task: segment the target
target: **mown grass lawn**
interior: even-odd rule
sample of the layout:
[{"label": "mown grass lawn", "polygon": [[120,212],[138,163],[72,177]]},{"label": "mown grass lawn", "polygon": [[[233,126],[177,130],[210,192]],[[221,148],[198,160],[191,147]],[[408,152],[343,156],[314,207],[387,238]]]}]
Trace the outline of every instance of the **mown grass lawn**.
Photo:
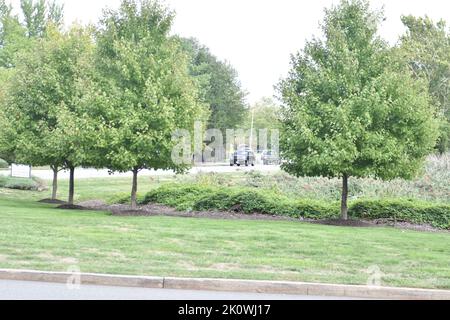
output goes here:
[{"label": "mown grass lawn", "polygon": [[[36,200],[44,197],[43,194],[0,189],[0,268],[32,269],[54,271],[65,271],[71,266],[79,266],[82,272],[139,275],[287,280],[296,281],[353,284],[366,284],[369,276],[367,270],[372,266],[378,266],[384,274],[382,285],[450,289],[450,233],[431,233],[406,231],[389,228],[355,229],[324,226],[293,222],[215,220],[161,217],[114,217],[102,212],[76,212],[59,210],[50,205],[38,204]],[[79,199],[87,199],[90,189],[90,198],[102,198],[93,193],[88,180],[79,184]],[[111,179],[108,188],[113,189]]]}]

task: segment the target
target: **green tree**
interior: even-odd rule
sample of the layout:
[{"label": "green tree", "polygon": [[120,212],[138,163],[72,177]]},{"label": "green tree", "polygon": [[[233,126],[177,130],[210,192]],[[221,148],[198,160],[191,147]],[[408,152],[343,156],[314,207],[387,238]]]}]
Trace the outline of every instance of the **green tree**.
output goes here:
[{"label": "green tree", "polygon": [[239,81],[237,72],[229,63],[223,62],[213,55],[207,47],[203,46],[195,39],[188,39],[182,38],[180,40],[184,49],[190,55],[190,74],[197,80],[200,90],[199,94],[202,102],[208,105],[210,110],[210,117],[207,128],[221,129],[223,133],[227,129],[234,129],[238,128],[244,124],[248,115],[248,107],[245,100],[247,95],[242,89]]},{"label": "green tree", "polygon": [[27,32],[26,32],[28,37],[33,38],[42,37],[45,33],[49,25],[55,26],[59,28],[63,25],[63,6],[56,3],[56,1],[50,2],[46,0],[21,0],[20,2],[25,25]]},{"label": "green tree", "polygon": [[91,32],[78,27],[73,27],[69,32],[61,33],[55,27],[48,30],[46,37],[36,42],[31,50],[23,53],[19,59],[15,73],[8,82],[8,86],[4,108],[7,120],[14,129],[14,153],[16,160],[36,166],[50,165],[54,172],[53,191],[53,198],[56,198],[57,184],[57,173],[62,168],[68,168],[70,172],[69,204],[73,204],[74,196],[74,173],[75,167],[83,164],[89,154],[91,148],[96,142],[93,121],[87,112],[85,101],[87,82],[86,78],[92,65],[93,44]]},{"label": "green tree", "polygon": [[14,15],[12,5],[6,4],[5,0],[0,0],[0,68],[13,68],[15,65],[14,59],[19,55],[19,52],[30,48],[34,39],[43,38],[46,31],[49,26],[61,28],[63,24],[63,7],[54,2],[50,2],[45,0],[40,0],[36,2],[32,0],[21,0],[21,11],[23,18],[23,24],[18,15]]},{"label": "green tree", "polygon": [[279,117],[280,107],[272,98],[268,97],[264,97],[255,103],[250,107],[250,111],[248,117],[245,124],[245,128],[250,128],[253,121],[253,128],[256,130],[268,129],[269,131],[275,129],[279,129],[280,127]]},{"label": "green tree", "polygon": [[[16,139],[15,138],[15,131],[8,120],[4,107],[0,104],[0,158],[5,160],[10,163],[14,161],[14,147]],[[4,92],[0,89],[0,103],[4,103],[2,102],[5,101],[3,96]],[[1,88],[6,88],[2,84]]]},{"label": "green tree", "polygon": [[343,1],[337,6],[327,10],[323,26],[324,40],[316,39],[307,43],[303,51],[292,58],[292,67],[289,76],[278,85],[283,103],[282,112],[282,132],[280,146],[284,158],[289,161],[282,168],[293,175],[339,177],[343,179],[342,198],[342,219],[348,219],[348,182],[350,177],[375,177],[387,180],[399,177],[408,179],[413,177],[423,165],[425,158],[433,148],[437,139],[435,111],[430,104],[427,89],[422,82],[413,80],[412,76],[403,63],[397,61],[385,43],[377,35],[377,28],[383,17],[380,12],[371,11],[368,1]]},{"label": "green tree", "polygon": [[8,4],[3,0],[0,0],[0,157],[6,159],[11,163],[14,159],[14,144],[15,138],[14,133],[14,129],[8,121],[6,116],[5,101],[7,92],[8,82],[14,72],[15,58],[20,51],[26,48],[27,44],[26,38],[24,35],[24,29],[21,25],[17,16],[12,14],[12,6]]},{"label": "green tree", "polygon": [[[13,14],[12,6],[6,4],[5,0],[0,0],[0,85],[4,92],[8,86],[9,82],[16,71],[15,68],[19,58],[28,51],[30,57],[34,57],[33,49],[39,48],[35,42],[45,37],[48,29],[61,29],[63,21],[63,7],[54,2],[50,2],[43,0],[35,2],[31,0],[21,0],[21,6],[23,17],[23,24],[18,16]],[[0,132],[0,140],[4,141],[0,147],[0,151],[9,161],[18,160],[15,154],[17,137],[15,131],[16,128],[10,122],[5,122],[3,128]],[[52,165],[54,172],[53,197],[56,197],[58,168]],[[0,113],[5,114],[5,94],[0,94]],[[37,143],[42,142],[39,139]],[[6,115],[2,118],[6,119]]]},{"label": "green tree", "polygon": [[438,109],[442,119],[438,149],[442,154],[450,149],[450,34],[445,22],[441,20],[435,24],[429,17],[423,17],[403,16],[402,21],[407,28],[407,33],[402,37],[399,52],[410,68],[416,78],[425,80],[429,85],[429,90],[433,103]]},{"label": "green tree", "polygon": [[186,54],[182,50],[178,41],[169,35],[174,14],[165,7],[156,1],[144,1],[124,0],[117,11],[108,11],[104,17],[97,38],[98,48],[95,66],[101,93],[95,94],[95,102],[91,104],[93,109],[92,113],[105,121],[102,131],[104,146],[98,150],[102,156],[96,166],[107,166],[110,170],[122,172],[133,171],[131,198],[132,207],[136,207],[137,180],[139,171],[143,169],[162,169],[180,172],[186,169],[186,165],[173,163],[172,152],[176,142],[172,140],[172,135],[178,127],[192,131],[196,119],[202,119],[204,110],[198,101],[196,85],[189,74]]},{"label": "green tree", "polygon": [[27,47],[28,42],[25,33],[25,28],[21,24],[18,17],[12,13],[12,6],[5,3],[5,0],[0,0],[0,73],[7,72],[3,69],[9,69],[14,67],[14,59],[18,52]]}]

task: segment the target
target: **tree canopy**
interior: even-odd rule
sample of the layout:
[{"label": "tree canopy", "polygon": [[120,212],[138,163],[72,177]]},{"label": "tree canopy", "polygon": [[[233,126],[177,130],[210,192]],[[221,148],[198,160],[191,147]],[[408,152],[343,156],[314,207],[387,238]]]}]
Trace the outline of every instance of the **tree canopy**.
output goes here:
[{"label": "tree canopy", "polygon": [[23,50],[28,49],[32,46],[33,40],[44,37],[46,32],[49,27],[61,30],[63,22],[63,6],[59,5],[55,1],[51,2],[44,0],[32,1],[34,0],[20,0],[21,15],[13,14],[13,9],[10,4],[6,4],[5,0],[0,0],[0,68],[13,68],[15,65],[14,59]]},{"label": "tree canopy", "polygon": [[280,126],[279,119],[280,106],[270,97],[264,97],[252,105],[251,105],[249,114],[245,123],[245,128],[250,128],[253,119],[253,128],[258,131],[266,129],[268,130],[279,129]]},{"label": "tree canopy", "polygon": [[144,1],[124,0],[117,11],[107,11],[103,19],[97,37],[97,56],[95,64],[100,93],[93,104],[93,112],[104,121],[103,139],[106,144],[99,150],[103,159],[99,165],[108,167],[111,171],[133,171],[132,206],[136,206],[137,173],[143,169],[161,169],[181,172],[187,168],[186,164],[177,164],[172,159],[172,150],[176,144],[172,139],[172,135],[178,128],[193,131],[194,121],[203,119],[204,110],[202,104],[198,102],[196,86],[188,71],[188,60],[178,41],[169,34],[172,25],[173,13],[156,1]]},{"label": "tree canopy", "polygon": [[283,104],[281,146],[282,153],[287,162],[282,169],[297,176],[343,177],[342,217],[347,220],[347,204],[348,178],[373,176],[383,179],[412,178],[422,166],[425,158],[431,151],[437,139],[437,133],[435,116],[436,112],[430,104],[428,92],[423,82],[414,80],[410,72],[389,50],[388,45],[377,36],[377,28],[383,17],[382,13],[370,10],[369,1],[343,0],[339,5],[327,10],[322,28],[324,35],[323,39],[316,38],[306,44],[305,48],[292,58],[292,66],[288,77],[280,83],[279,89]]},{"label": "tree canopy", "polygon": [[55,1],[39,0],[21,0],[20,3],[24,20],[24,23],[26,27],[26,35],[31,38],[42,37],[50,25],[60,28],[62,26],[64,17],[63,10],[64,6],[60,5]]},{"label": "tree canopy", "polygon": [[399,50],[400,55],[407,63],[416,78],[425,80],[428,84],[429,90],[433,105],[437,108],[442,119],[438,149],[442,153],[450,150],[450,34],[445,21],[440,21],[436,23],[428,17],[423,17],[403,16],[402,21],[407,28],[407,32],[401,39]]},{"label": "tree canopy", "polygon": [[[23,52],[17,60],[16,70],[9,81],[8,90],[4,106],[8,122],[14,126],[14,154],[17,161],[30,164],[35,166],[50,165],[55,169],[63,167],[73,170],[77,166],[83,165],[89,154],[92,144],[96,141],[93,132],[92,119],[84,108],[86,80],[92,61],[93,45],[91,32],[75,26],[67,32],[61,33],[55,28],[49,30],[46,36],[35,43],[31,51]],[[69,202],[73,202],[73,188],[69,196]]]},{"label": "tree canopy", "polygon": [[245,100],[247,95],[243,90],[239,81],[237,72],[229,63],[221,61],[211,53],[209,49],[201,44],[195,39],[189,39],[181,38],[180,40],[185,51],[189,54],[190,60],[190,74],[196,79],[199,86],[199,96],[202,102],[209,106],[210,116],[207,127],[211,129],[220,129],[223,133],[227,129],[234,129],[238,128],[245,123],[248,115],[248,107]]}]

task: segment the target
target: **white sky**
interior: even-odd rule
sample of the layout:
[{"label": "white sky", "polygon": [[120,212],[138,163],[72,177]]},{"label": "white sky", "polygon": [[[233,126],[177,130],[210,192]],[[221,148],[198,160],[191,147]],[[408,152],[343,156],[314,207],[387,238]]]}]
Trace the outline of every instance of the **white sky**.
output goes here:
[{"label": "white sky", "polygon": [[[249,92],[248,101],[252,103],[264,96],[272,96],[274,92],[273,87],[288,72],[290,55],[303,47],[306,40],[319,33],[318,26],[323,17],[323,8],[339,2],[338,0],[165,0],[166,4],[177,12],[173,33],[188,37],[195,37],[211,49],[212,53],[221,59],[229,61],[237,70],[244,89]],[[393,44],[404,31],[400,18],[401,14],[412,14],[418,16],[428,15],[435,20],[444,19],[450,23],[450,0],[371,0],[373,8],[381,8],[384,4],[387,20],[379,33]],[[83,23],[96,22],[102,13],[102,9],[106,7],[117,8],[121,0],[56,0],[65,4],[66,23],[69,24],[76,20]],[[18,6],[19,0],[11,0],[14,6]]]}]

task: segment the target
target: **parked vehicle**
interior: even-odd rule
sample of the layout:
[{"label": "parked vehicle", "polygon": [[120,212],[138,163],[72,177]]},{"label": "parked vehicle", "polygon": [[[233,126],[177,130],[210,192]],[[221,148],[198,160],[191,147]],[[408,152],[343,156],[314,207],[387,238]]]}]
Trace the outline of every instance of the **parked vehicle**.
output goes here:
[{"label": "parked vehicle", "polygon": [[267,150],[263,151],[261,159],[263,163],[263,165],[276,165],[280,164],[280,160],[278,154],[270,150]]},{"label": "parked vehicle", "polygon": [[255,166],[256,160],[255,154],[248,145],[242,145],[238,147],[238,149],[231,155],[230,160],[230,166],[235,166],[235,165],[239,166],[243,165],[248,166]]}]

